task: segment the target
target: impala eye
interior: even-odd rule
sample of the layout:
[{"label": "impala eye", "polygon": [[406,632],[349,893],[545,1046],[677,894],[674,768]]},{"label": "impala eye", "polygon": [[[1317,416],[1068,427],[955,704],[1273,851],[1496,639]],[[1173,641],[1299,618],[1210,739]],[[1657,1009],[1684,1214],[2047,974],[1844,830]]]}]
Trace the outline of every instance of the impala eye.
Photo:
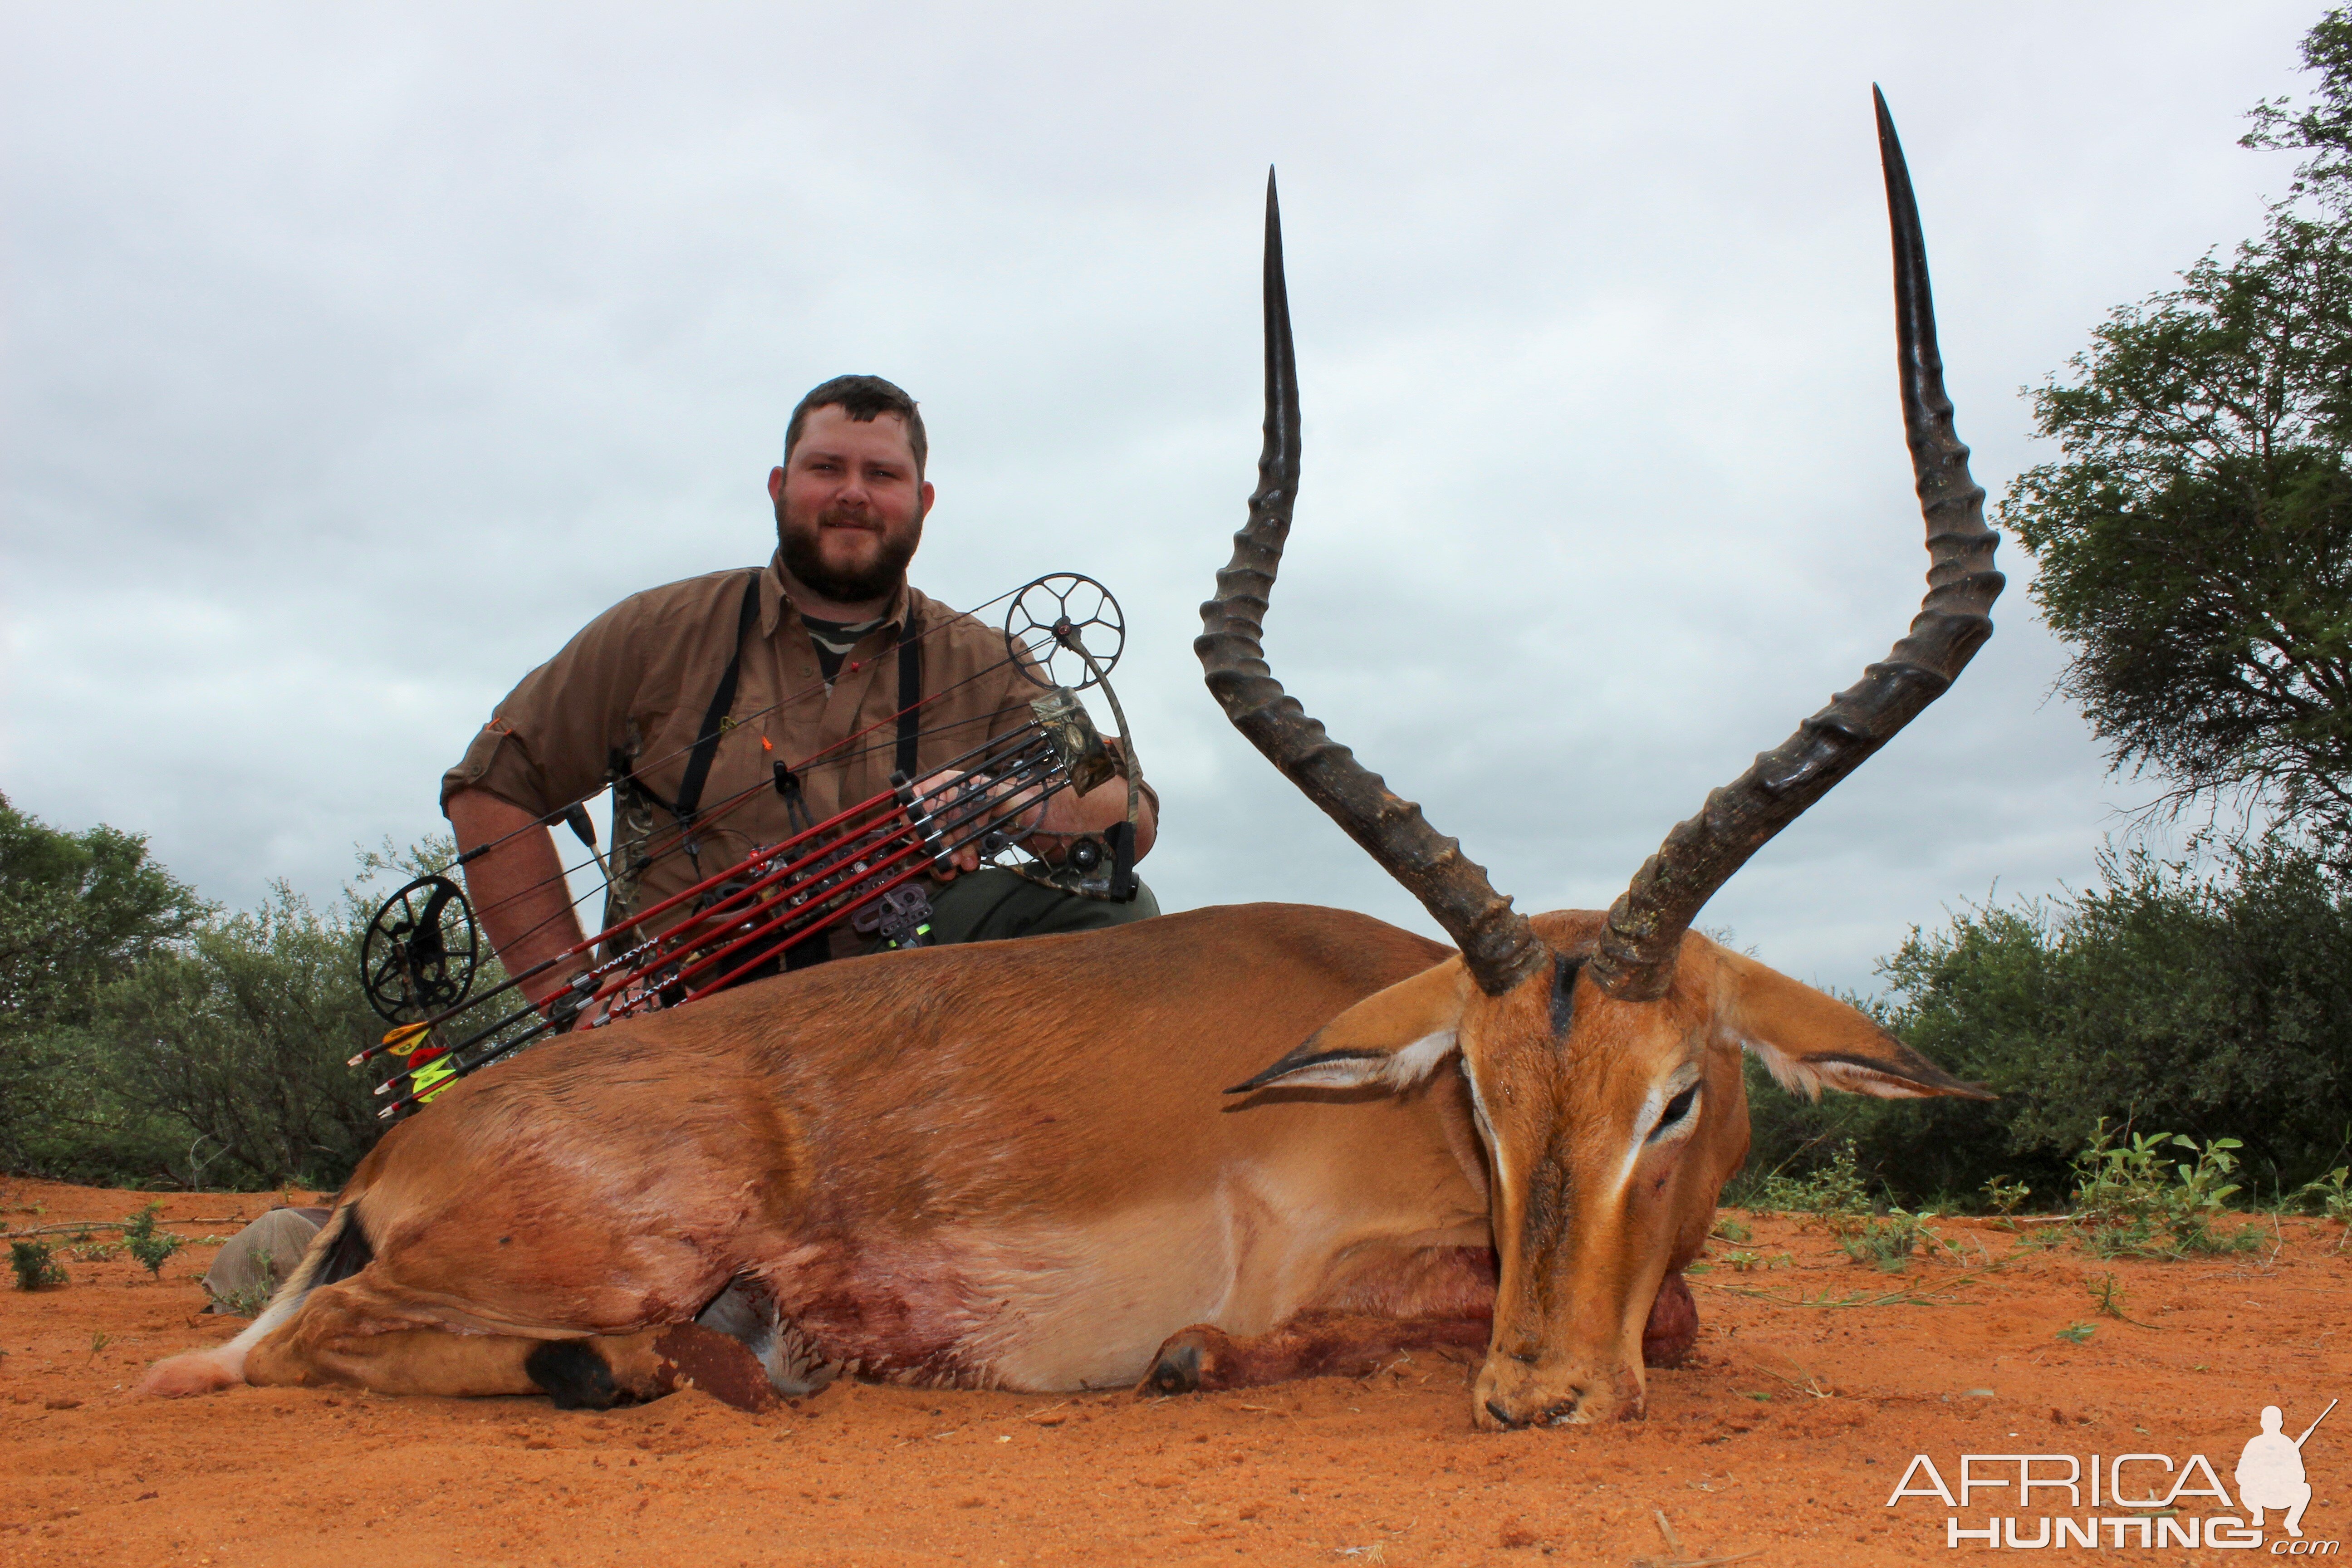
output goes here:
[{"label": "impala eye", "polygon": [[1664,1108],[1656,1125],[1649,1136],[1649,1141],[1654,1141],[1685,1119],[1694,1108],[1700,1086],[1694,1083],[1673,1098]]}]

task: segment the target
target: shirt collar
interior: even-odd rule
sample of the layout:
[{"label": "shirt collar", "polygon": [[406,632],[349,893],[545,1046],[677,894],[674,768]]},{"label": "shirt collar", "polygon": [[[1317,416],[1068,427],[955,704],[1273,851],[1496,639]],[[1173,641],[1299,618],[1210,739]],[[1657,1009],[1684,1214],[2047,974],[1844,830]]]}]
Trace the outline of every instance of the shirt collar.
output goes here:
[{"label": "shirt collar", "polygon": [[[779,545],[761,577],[761,610],[760,623],[761,636],[766,638],[775,637],[789,609],[798,620],[798,610],[793,606],[786,591]],[[914,605],[914,590],[903,580],[883,616],[883,626],[895,635]]]}]

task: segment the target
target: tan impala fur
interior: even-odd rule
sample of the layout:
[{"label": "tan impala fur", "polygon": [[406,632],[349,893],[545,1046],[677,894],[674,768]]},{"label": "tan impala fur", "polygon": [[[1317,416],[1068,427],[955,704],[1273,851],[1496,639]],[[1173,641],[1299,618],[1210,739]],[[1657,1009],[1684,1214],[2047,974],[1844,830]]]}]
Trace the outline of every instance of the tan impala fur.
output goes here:
[{"label": "tan impala fur", "polygon": [[[1171,916],[1098,933],[904,952],[826,965],[552,1044],[465,1080],[385,1138],[358,1168],[297,1276],[233,1348],[161,1363],[147,1384],[156,1393],[229,1383],[352,1382],[389,1391],[489,1394],[527,1390],[520,1360],[541,1338],[634,1335],[690,1320],[733,1280],[756,1280],[822,1358],[901,1381],[1035,1389],[1132,1384],[1170,1333],[1196,1321],[1255,1334],[1383,1256],[1486,1246],[1479,1154],[1456,1081],[1400,1096],[1271,1094],[1237,1111],[1220,1094],[1355,1001],[1444,957],[1440,945],[1357,915],[1287,906],[1249,906]],[[304,1292],[342,1226],[364,1233],[374,1258],[352,1278]],[[479,1335],[421,1369],[410,1327]],[[1475,1310],[1478,1302],[1438,1290],[1443,1310]]]},{"label": "tan impala fur", "polygon": [[[1486,1249],[1498,1250],[1507,1301],[1479,1402],[1500,1397],[1521,1347],[1550,1347],[1640,1406],[1643,1329],[1662,1279],[1695,1256],[1748,1137],[1738,1048],[1799,1066],[1826,1050],[1877,1058],[1886,1085],[1937,1075],[1849,1008],[1695,936],[1686,940],[1687,1026],[1666,1058],[1615,1049],[1604,1030],[1582,1057],[1486,1057],[1499,1025],[1443,947],[1363,916],[1265,904],[1194,911],[1097,933],[900,953],[823,966],[546,1047],[464,1081],[387,1137],[359,1168],[294,1280],[232,1346],[160,1363],[146,1391],[184,1393],[235,1384],[350,1384],[394,1394],[534,1393],[524,1360],[544,1340],[592,1337],[623,1392],[655,1394],[653,1341],[740,1280],[772,1301],[809,1362],[907,1383],[1039,1390],[1128,1385],[1152,1369],[1171,1336],[1246,1363],[1249,1341],[1301,1320],[1314,1331],[1277,1366],[1196,1368],[1187,1384],[1246,1382],[1314,1364],[1338,1325],[1378,1319],[1363,1353],[1427,1342],[1484,1343],[1495,1296]],[[1558,1240],[1546,1239],[1554,1164],[1598,1142],[1615,1163],[1636,1108],[1688,1063],[1706,1081],[1694,1130],[1636,1160],[1614,1203],[1584,1205]],[[373,1258],[350,1279],[310,1286],[344,1226],[359,1226]],[[1354,1053],[1239,1098],[1220,1092],[1277,1058]],[[1600,915],[1538,917],[1563,950],[1589,944]],[[1493,1132],[1491,1157],[1459,1053],[1468,1052]]]}]

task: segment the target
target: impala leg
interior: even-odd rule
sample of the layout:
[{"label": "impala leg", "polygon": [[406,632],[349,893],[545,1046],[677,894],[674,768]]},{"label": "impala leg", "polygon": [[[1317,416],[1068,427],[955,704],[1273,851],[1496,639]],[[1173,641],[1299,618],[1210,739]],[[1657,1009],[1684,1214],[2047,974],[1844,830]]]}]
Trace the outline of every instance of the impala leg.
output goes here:
[{"label": "impala leg", "polygon": [[1239,1338],[1206,1323],[1183,1330],[1162,1344],[1143,1385],[1162,1394],[1221,1391],[1315,1376],[1363,1377],[1406,1351],[1454,1349],[1483,1352],[1490,1335],[1489,1316],[1404,1320],[1326,1310],[1307,1310],[1261,1335]]},{"label": "impala leg", "polygon": [[[1300,1377],[1367,1375],[1401,1352],[1420,1350],[1485,1352],[1491,1334],[1491,1312],[1483,1309],[1444,1316],[1401,1318],[1356,1311],[1312,1310],[1299,1312],[1265,1334],[1243,1337],[1203,1323],[1181,1331],[1162,1344],[1142,1385],[1163,1394],[1213,1391],[1260,1385]],[[1678,1270],[1663,1279],[1645,1324],[1643,1342],[1645,1365],[1672,1367],[1681,1364],[1696,1343],[1697,1324],[1695,1299]]]},{"label": "impala leg", "polygon": [[373,1300],[362,1277],[313,1289],[289,1321],[253,1346],[245,1362],[245,1381],[261,1386],[351,1385],[386,1394],[452,1396],[550,1394],[559,1408],[608,1408],[618,1403],[649,1400],[695,1385],[739,1409],[765,1409],[775,1396],[757,1357],[738,1340],[689,1322],[633,1334],[556,1339],[457,1331],[436,1326],[388,1327],[382,1304]]}]

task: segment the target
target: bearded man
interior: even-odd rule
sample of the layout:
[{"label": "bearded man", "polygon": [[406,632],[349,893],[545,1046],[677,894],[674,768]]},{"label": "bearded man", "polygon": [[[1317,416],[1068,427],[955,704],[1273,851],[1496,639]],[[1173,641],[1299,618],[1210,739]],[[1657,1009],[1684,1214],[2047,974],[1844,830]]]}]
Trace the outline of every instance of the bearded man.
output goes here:
[{"label": "bearded man", "polygon": [[[915,401],[886,379],[852,374],[816,386],[791,414],[781,464],[768,477],[780,544],[765,568],[717,573],[639,593],[604,613],[512,690],[442,783],[442,805],[462,851],[492,847],[465,866],[467,884],[486,931],[509,973],[519,973],[583,941],[548,823],[611,784],[614,793],[608,927],[751,854],[887,790],[893,770],[940,789],[948,761],[1027,723],[1040,687],[1010,663],[1002,632],[920,595],[906,580],[936,492],[925,475],[928,438]],[[1148,889],[1126,904],[1083,899],[979,864],[968,848],[956,867],[929,880],[930,942],[961,942],[1093,929],[1158,913]],[[1067,790],[1045,803],[1033,842],[1050,856],[1071,837],[1126,820],[1126,782],[1116,776],[1082,796]],[[786,968],[856,953],[879,945],[842,924],[788,951]],[[543,1005],[587,965],[574,957],[529,983],[530,999]],[[1155,835],[1157,798],[1145,785],[1133,853],[1140,859]],[[791,770],[792,795],[772,785],[777,763]],[[737,798],[722,816],[701,818],[703,805]]]}]

